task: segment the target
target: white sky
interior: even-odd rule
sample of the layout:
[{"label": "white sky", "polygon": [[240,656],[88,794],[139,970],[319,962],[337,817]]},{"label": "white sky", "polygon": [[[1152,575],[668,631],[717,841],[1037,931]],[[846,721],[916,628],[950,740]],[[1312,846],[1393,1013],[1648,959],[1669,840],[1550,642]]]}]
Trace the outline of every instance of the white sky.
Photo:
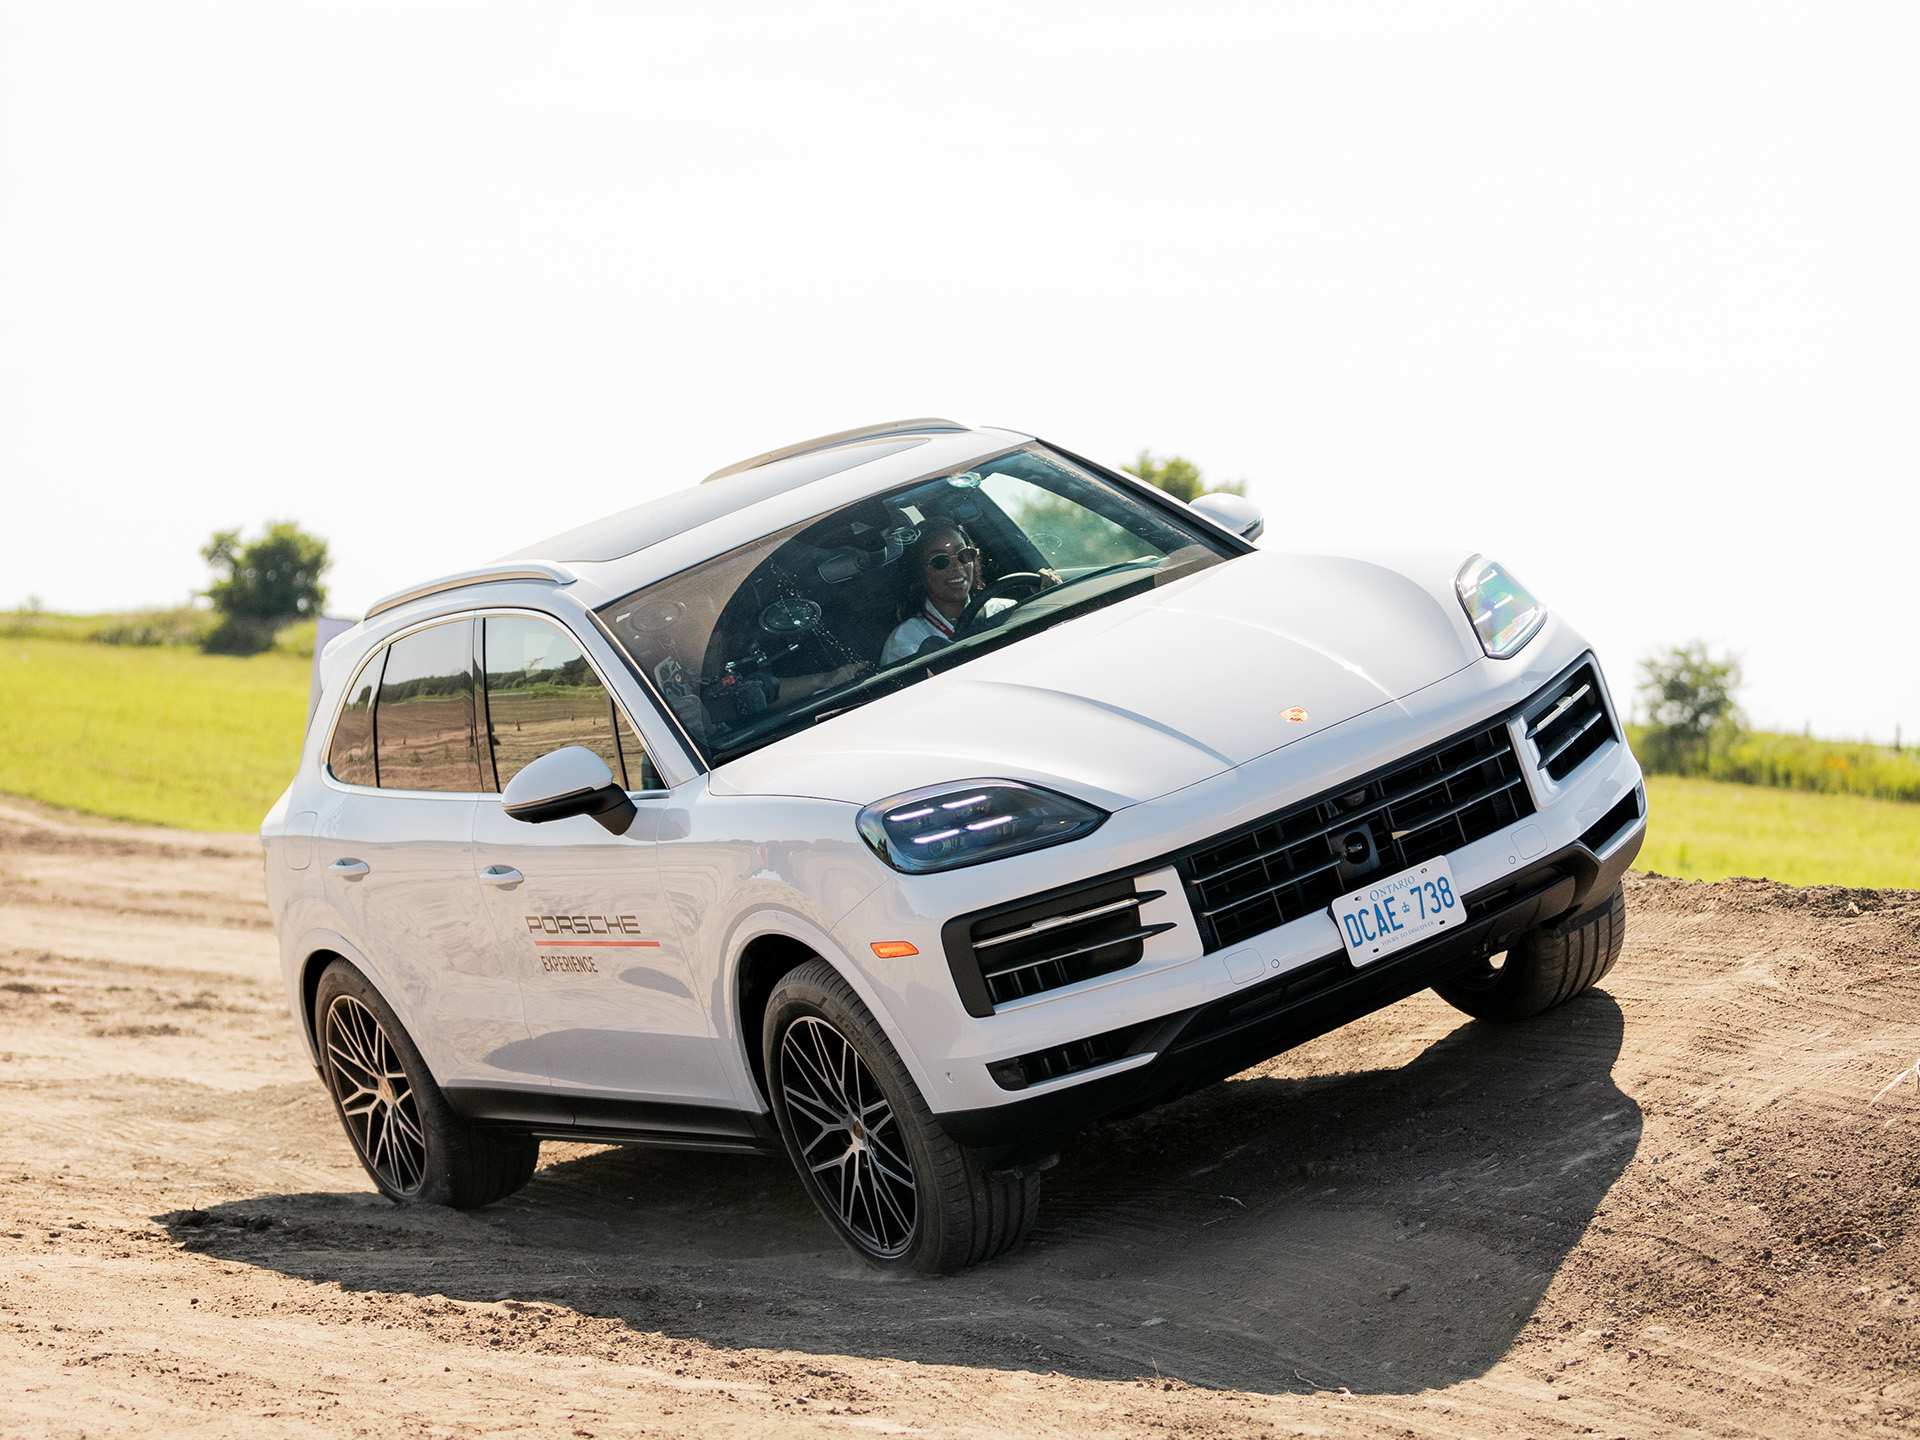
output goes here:
[{"label": "white sky", "polygon": [[334,543],[334,612],[686,483],[749,452],[876,418],[937,413],[1031,429],[1112,461],[1150,445],[1251,483],[1273,538],[1312,548],[1458,541],[1501,558],[1596,641],[1622,692],[1647,647],[1699,635],[1744,654],[1756,720],[1834,735],[1920,735],[1914,555],[1920,510],[1919,10],[1910,4],[1339,3],[913,7],[202,3],[0,3],[0,603],[97,610],[176,601],[206,579],[196,551],[213,528],[294,517]]}]

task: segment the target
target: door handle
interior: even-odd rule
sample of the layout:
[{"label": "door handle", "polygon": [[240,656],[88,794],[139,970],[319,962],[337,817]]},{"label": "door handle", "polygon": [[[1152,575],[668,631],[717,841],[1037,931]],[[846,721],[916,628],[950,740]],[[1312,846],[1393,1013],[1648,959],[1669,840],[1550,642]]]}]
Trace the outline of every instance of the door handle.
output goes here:
[{"label": "door handle", "polygon": [[502,865],[495,865],[484,868],[480,877],[484,883],[504,889],[514,887],[522,883],[524,878],[521,872],[513,867]]},{"label": "door handle", "polygon": [[370,866],[362,860],[344,857],[335,860],[329,867],[329,873],[350,881],[355,881],[365,878],[370,872]]}]

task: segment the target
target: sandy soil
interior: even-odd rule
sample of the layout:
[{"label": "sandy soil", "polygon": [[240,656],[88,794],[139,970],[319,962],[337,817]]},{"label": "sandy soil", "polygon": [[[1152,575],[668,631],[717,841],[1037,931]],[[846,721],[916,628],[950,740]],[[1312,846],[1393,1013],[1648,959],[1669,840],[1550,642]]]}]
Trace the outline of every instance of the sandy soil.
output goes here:
[{"label": "sandy soil", "polygon": [[265,971],[272,952],[253,842],[96,824],[0,801],[0,1435],[347,1435],[1131,1434],[1377,1436],[1920,1435],[1920,895],[1633,878],[1628,951],[1604,988],[1527,1027],[1494,1031],[1422,996],[1161,1112],[1083,1137],[1051,1175],[1037,1238],[1007,1262],[940,1282],[882,1282],[846,1257],[778,1162],[548,1145],[536,1180],[512,1201],[475,1215],[399,1210],[374,1195],[353,1160]]}]

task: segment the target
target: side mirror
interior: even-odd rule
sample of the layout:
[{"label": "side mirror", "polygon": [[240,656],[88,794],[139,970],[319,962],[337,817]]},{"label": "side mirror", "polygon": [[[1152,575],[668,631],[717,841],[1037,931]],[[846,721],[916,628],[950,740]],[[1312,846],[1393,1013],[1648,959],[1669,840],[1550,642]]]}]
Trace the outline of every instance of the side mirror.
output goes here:
[{"label": "side mirror", "polygon": [[509,817],[528,823],[540,823],[582,815],[589,816],[614,836],[626,834],[636,815],[636,808],[605,762],[591,751],[581,746],[568,746],[543,755],[520,770],[507,785],[502,795],[502,808]]},{"label": "side mirror", "polygon": [[1191,502],[1191,507],[1216,524],[1250,542],[1256,540],[1264,530],[1264,517],[1260,507],[1246,497],[1224,492],[1216,492],[1200,496]]}]

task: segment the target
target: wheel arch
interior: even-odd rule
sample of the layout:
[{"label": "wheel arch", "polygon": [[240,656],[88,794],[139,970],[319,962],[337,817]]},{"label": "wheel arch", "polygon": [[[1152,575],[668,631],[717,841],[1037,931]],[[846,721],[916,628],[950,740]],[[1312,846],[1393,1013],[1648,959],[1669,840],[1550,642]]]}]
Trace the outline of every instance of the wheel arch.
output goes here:
[{"label": "wheel arch", "polygon": [[791,936],[773,930],[754,937],[744,947],[736,963],[733,984],[733,1002],[737,1030],[749,1077],[761,1103],[770,1104],[761,1041],[768,1002],[781,977],[821,957],[813,949]]},{"label": "wheel arch", "polygon": [[766,915],[736,932],[724,992],[738,1055],[758,1103],[768,1104],[761,1040],[767,1001],[782,976],[815,959],[824,961],[848,983],[881,1029],[924,1096],[930,1094],[927,1078],[889,1010],[865,975],[825,935],[791,915]]},{"label": "wheel arch", "polygon": [[320,1062],[315,1001],[320,977],[330,962],[339,960],[351,965],[384,999],[411,1036],[419,1034],[405,997],[378,965],[337,932],[321,930],[305,935],[294,953],[301,956],[296,967],[292,967],[293,995],[302,1034],[308,1046],[311,1060],[317,1066]]},{"label": "wheel arch", "polygon": [[347,957],[334,949],[322,948],[313,951],[304,961],[299,981],[299,990],[303,1028],[309,1044],[317,1059],[319,1046],[315,1005],[320,977],[327,967],[335,960],[347,961]]}]

